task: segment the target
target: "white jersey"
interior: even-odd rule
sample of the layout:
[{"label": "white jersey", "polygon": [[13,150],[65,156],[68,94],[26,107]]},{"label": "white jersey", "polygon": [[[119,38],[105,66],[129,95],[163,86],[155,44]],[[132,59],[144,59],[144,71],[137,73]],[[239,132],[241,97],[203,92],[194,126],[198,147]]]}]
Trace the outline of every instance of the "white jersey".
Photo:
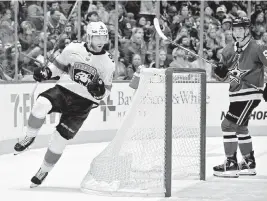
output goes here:
[{"label": "white jersey", "polygon": [[48,66],[52,72],[52,77],[60,75],[60,78],[57,84],[77,94],[94,102],[99,103],[99,100],[96,100],[88,91],[86,85],[94,79],[97,74],[104,81],[106,90],[104,97],[108,96],[110,92],[112,84],[113,76],[115,69],[115,64],[111,56],[108,52],[104,51],[97,53],[89,51],[85,42],[72,42],[57,56],[53,64]]}]

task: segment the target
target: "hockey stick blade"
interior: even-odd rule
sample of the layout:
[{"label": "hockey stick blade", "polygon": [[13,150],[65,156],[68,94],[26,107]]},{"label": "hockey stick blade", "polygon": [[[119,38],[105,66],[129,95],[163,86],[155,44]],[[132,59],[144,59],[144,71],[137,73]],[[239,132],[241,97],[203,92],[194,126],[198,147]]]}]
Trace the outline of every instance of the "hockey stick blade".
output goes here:
[{"label": "hockey stick blade", "polygon": [[[159,20],[156,18],[155,17],[153,21],[154,25],[154,26],[158,34],[162,39],[167,40],[172,44],[188,52],[198,58],[204,61],[214,67],[217,67],[217,65],[211,62],[197,54],[186,48],[178,44],[167,37],[165,36],[160,27]],[[247,81],[236,76],[231,74],[231,76],[239,80],[241,80],[251,87],[257,90],[262,93],[263,93],[263,90],[258,88],[258,87],[252,84]]]},{"label": "hockey stick blade", "polygon": [[161,29],[160,26],[159,22],[157,18],[154,18],[153,22],[154,24],[154,26],[157,32],[161,38],[165,40],[169,40],[164,34]]}]

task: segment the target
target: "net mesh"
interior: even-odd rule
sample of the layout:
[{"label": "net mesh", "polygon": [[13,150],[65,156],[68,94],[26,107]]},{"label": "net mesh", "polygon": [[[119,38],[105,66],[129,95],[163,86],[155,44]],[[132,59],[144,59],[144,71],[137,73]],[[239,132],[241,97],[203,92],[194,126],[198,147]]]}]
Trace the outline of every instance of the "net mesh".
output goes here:
[{"label": "net mesh", "polygon": [[[155,194],[160,194],[165,193],[164,181],[165,153],[165,103],[166,99],[165,92],[165,70],[153,69],[155,70],[147,70],[141,73],[139,86],[132,103],[131,107],[126,116],[121,126],[112,142],[92,161],[90,169],[82,182],[81,186],[82,190],[89,191],[96,191],[100,193],[109,193],[114,194],[118,193]],[[191,177],[199,178],[200,172],[200,95],[200,75],[196,73],[173,73],[173,95],[172,134],[173,138],[172,153],[172,174],[174,179],[181,179]]]}]

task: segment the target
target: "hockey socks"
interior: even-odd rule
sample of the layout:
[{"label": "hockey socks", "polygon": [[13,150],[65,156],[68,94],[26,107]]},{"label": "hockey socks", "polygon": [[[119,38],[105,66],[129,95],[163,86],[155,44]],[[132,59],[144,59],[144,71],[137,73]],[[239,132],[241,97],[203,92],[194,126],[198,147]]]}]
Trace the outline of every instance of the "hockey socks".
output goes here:
[{"label": "hockey socks", "polygon": [[240,175],[256,175],[256,169],[255,171],[256,165],[253,148],[251,136],[248,134],[237,134],[238,136],[238,142],[240,151],[243,157],[243,158],[242,162],[239,163],[240,173]]},{"label": "hockey socks", "polygon": [[52,151],[48,149],[45,155],[45,157],[42,165],[41,166],[41,167],[35,175],[35,176],[32,177],[31,182],[32,182],[31,187],[32,188],[36,187],[42,184],[45,179],[50,171],[51,171],[54,166],[60,158],[62,154],[56,154],[52,152]]},{"label": "hockey socks", "polygon": [[237,152],[238,143],[238,139],[235,133],[236,132],[223,132],[223,138],[225,154],[226,156],[230,156],[234,155],[235,152]]},{"label": "hockey socks", "polygon": [[28,121],[27,129],[26,133],[26,137],[22,140],[17,143],[14,147],[15,152],[14,154],[16,155],[23,152],[27,150],[34,141],[36,137],[38,132],[42,126],[45,120],[45,118],[47,114],[52,108],[52,106],[49,100],[48,99],[41,96],[37,99],[37,100],[33,107],[30,115]]},{"label": "hockey socks", "polygon": [[31,187],[36,187],[42,184],[42,183],[47,176],[50,171],[51,171],[62,155],[63,151],[65,148],[68,141],[60,135],[58,131],[55,131],[52,136],[50,141],[49,146],[45,155],[44,160],[41,166],[41,167],[34,177],[31,180],[32,184]]}]

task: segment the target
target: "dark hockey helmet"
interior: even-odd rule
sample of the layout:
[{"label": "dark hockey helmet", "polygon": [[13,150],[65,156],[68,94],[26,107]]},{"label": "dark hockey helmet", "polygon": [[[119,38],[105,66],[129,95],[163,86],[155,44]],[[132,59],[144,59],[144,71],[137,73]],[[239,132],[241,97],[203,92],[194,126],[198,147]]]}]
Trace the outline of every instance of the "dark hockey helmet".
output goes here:
[{"label": "dark hockey helmet", "polygon": [[251,23],[249,19],[250,18],[245,17],[240,17],[242,18],[237,18],[233,20],[232,25],[232,27],[245,27],[243,28],[248,27],[248,29],[251,25]]}]

